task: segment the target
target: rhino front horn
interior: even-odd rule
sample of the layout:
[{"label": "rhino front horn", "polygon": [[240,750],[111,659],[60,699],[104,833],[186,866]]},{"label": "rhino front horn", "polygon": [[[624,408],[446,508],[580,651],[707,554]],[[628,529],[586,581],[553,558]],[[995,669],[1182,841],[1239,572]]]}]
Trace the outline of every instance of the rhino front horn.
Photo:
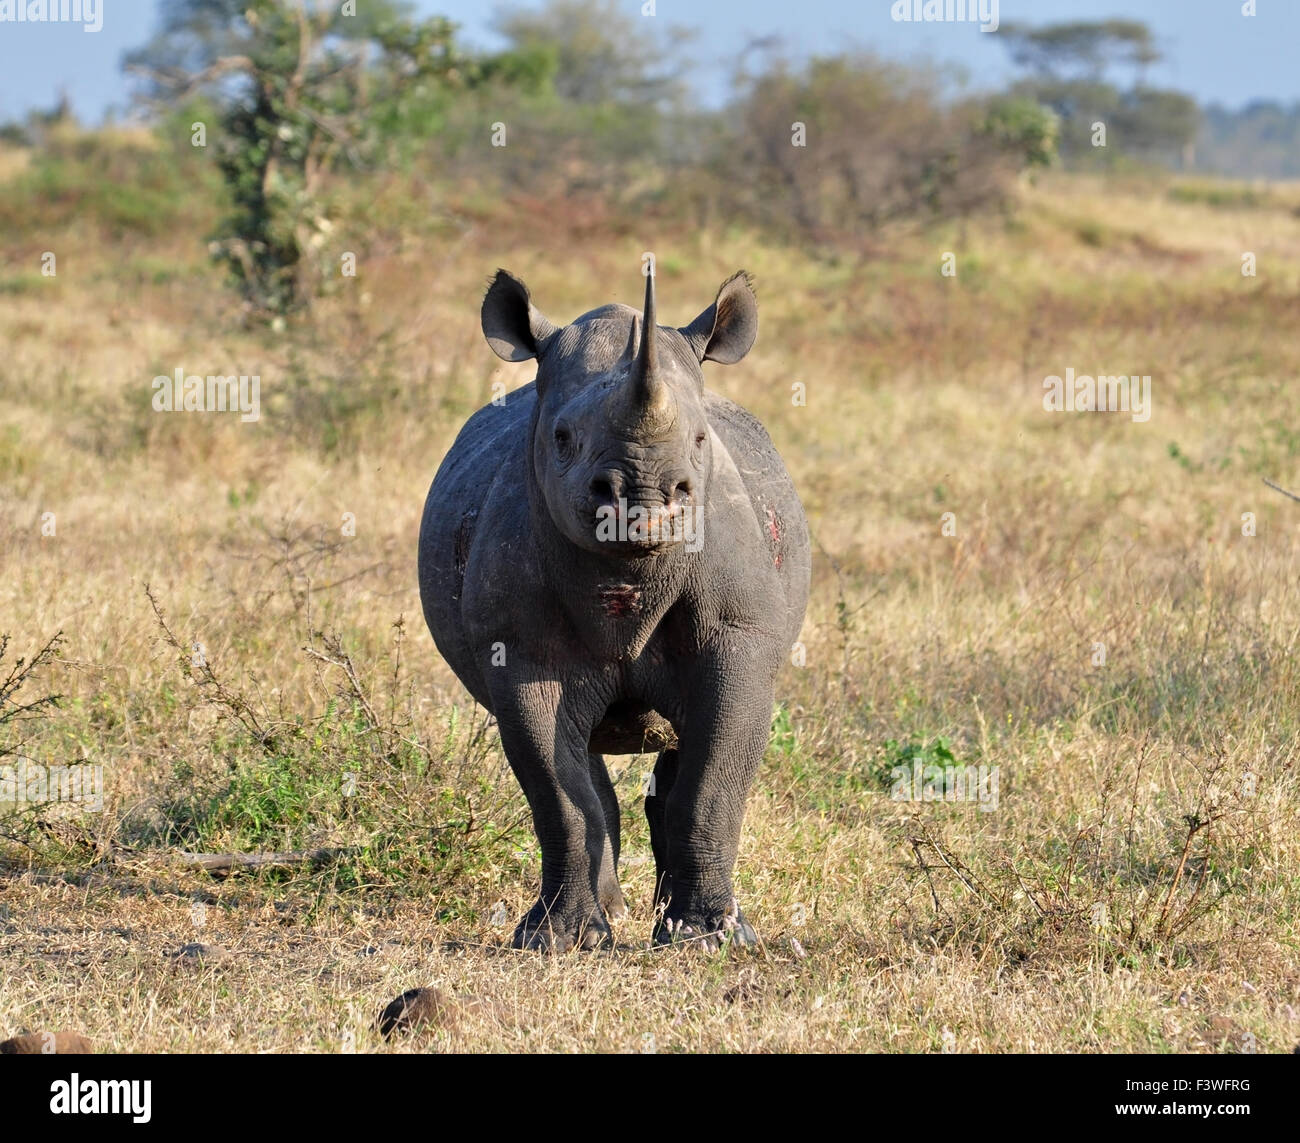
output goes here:
[{"label": "rhino front horn", "polygon": [[[646,275],[646,290],[643,316],[640,325],[640,340],[625,387],[626,415],[622,420],[641,438],[652,438],[663,435],[674,423],[674,403],[670,389],[659,366],[654,273],[649,271]],[[629,344],[629,352],[637,342],[637,323],[635,318]]]}]

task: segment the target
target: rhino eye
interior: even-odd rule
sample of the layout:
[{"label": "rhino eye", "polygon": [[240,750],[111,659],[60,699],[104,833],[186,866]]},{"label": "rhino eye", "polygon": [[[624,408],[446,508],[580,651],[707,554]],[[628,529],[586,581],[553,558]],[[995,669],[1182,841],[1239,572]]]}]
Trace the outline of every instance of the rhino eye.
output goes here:
[{"label": "rhino eye", "polygon": [[554,438],[558,454],[562,456],[567,456],[571,453],[573,446],[572,434],[566,428],[560,427],[554,431]]},{"label": "rhino eye", "polygon": [[694,442],[696,449],[701,449],[707,440],[707,433],[701,432],[696,435]]}]

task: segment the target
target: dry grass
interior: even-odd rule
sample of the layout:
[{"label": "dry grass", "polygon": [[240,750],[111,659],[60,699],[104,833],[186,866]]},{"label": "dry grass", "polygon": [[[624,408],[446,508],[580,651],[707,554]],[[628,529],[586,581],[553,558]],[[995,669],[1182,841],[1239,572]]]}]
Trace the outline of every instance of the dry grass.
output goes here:
[{"label": "dry grass", "polygon": [[[36,760],[104,765],[104,811],[0,810],[0,1031],[77,1028],[107,1051],[377,1050],[373,1017],[399,991],[424,983],[497,1003],[393,1049],[586,1050],[1289,1051],[1300,1035],[1296,742],[1300,689],[1293,649],[1300,629],[1300,509],[1262,484],[1300,485],[1300,345],[1292,335],[1300,281],[1300,220],[1287,187],[1242,206],[1171,194],[1165,184],[1060,178],[1027,189],[1013,216],[888,240],[870,262],[822,261],[743,233],[703,236],[655,223],[633,228],[503,209],[468,223],[441,209],[421,224],[378,226],[410,200],[385,185],[330,240],[360,254],[360,277],[337,287],[306,324],[277,333],[243,330],[192,229],[118,233],[60,214],[5,243],[0,422],[0,626],[24,655],[62,629],[65,655],[24,689],[64,694],[62,706],[0,742]],[[535,888],[539,865],[523,802],[487,729],[423,630],[413,568],[419,512],[436,464],[469,411],[530,373],[498,362],[483,345],[475,311],[486,274],[508,265],[556,320],[635,294],[641,250],[658,252],[664,320],[685,324],[737,266],[757,274],[764,327],[751,358],[708,379],[764,418],[802,490],[817,546],[805,668],[789,671],[771,750],[748,815],[737,885],[766,950],[756,957],[647,950],[651,870],[638,790],[648,759],[616,759],[626,814],[624,886],[633,910],[614,953],[546,959],[501,948]],[[889,767],[914,755],[934,761],[941,738],[957,762],[999,767],[999,806],[891,801]],[[152,412],[151,378],[175,370],[261,374],[262,420]],[[1041,381],[1065,370],[1152,375],[1152,418],[1043,412]],[[173,849],[338,849],[324,867],[215,879],[165,863]],[[193,964],[169,955],[194,940],[224,947],[225,957]],[[39,278],[39,252],[59,253],[58,278]],[[1257,253],[1258,277],[1240,276],[1241,252]],[[939,275],[944,251],[957,253],[957,277]],[[791,405],[793,381],[807,384],[807,407]]]}]

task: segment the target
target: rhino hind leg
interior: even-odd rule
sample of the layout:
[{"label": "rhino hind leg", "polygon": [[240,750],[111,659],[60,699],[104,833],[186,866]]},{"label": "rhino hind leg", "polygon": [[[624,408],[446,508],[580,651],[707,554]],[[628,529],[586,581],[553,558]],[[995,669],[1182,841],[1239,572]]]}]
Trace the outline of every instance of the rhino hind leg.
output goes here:
[{"label": "rhino hind leg", "polygon": [[591,780],[601,804],[604,826],[609,842],[601,861],[598,886],[598,900],[608,919],[615,922],[626,916],[628,911],[618,880],[617,868],[620,851],[621,824],[618,798],[602,755],[590,752],[588,756]]},{"label": "rhino hind leg", "polygon": [[660,751],[645,798],[645,810],[650,832],[652,851],[656,866],[654,903],[657,915],[666,904],[671,894],[671,885],[668,867],[666,809],[667,799],[676,777],[678,762],[678,751],[674,748]]}]

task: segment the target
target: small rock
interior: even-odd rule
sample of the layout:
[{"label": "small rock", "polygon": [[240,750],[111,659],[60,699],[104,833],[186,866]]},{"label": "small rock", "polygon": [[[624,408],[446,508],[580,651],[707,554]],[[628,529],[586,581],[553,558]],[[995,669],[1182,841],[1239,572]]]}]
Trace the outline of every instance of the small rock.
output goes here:
[{"label": "small rock", "polygon": [[226,949],[221,946],[193,942],[183,946],[171,956],[177,965],[187,967],[208,965],[227,959],[229,955]]},{"label": "small rock", "polygon": [[1228,1017],[1220,1015],[1210,1016],[1204,1023],[1203,1028],[1198,1037],[1205,1046],[1213,1048],[1220,1048],[1227,1043],[1236,1044],[1240,1043],[1244,1031],[1235,1021]]},{"label": "small rock", "polygon": [[436,988],[415,988],[404,993],[386,1007],[377,1022],[379,1030],[386,1039],[395,1032],[411,1030],[430,1024],[454,1030],[465,1016],[487,1016],[501,1021],[508,1015],[501,1005],[472,996],[455,997]]},{"label": "small rock", "polygon": [[750,1003],[760,998],[765,989],[765,981],[751,968],[746,968],[739,973],[735,983],[723,992],[723,999],[727,1004]]},{"label": "small rock", "polygon": [[46,1032],[26,1034],[13,1037],[0,1043],[0,1054],[93,1054],[94,1049],[90,1040],[80,1033],[63,1031],[55,1033]]},{"label": "small rock", "polygon": [[798,959],[805,959],[807,954],[798,938],[792,936],[790,939],[790,945],[794,956]]}]

